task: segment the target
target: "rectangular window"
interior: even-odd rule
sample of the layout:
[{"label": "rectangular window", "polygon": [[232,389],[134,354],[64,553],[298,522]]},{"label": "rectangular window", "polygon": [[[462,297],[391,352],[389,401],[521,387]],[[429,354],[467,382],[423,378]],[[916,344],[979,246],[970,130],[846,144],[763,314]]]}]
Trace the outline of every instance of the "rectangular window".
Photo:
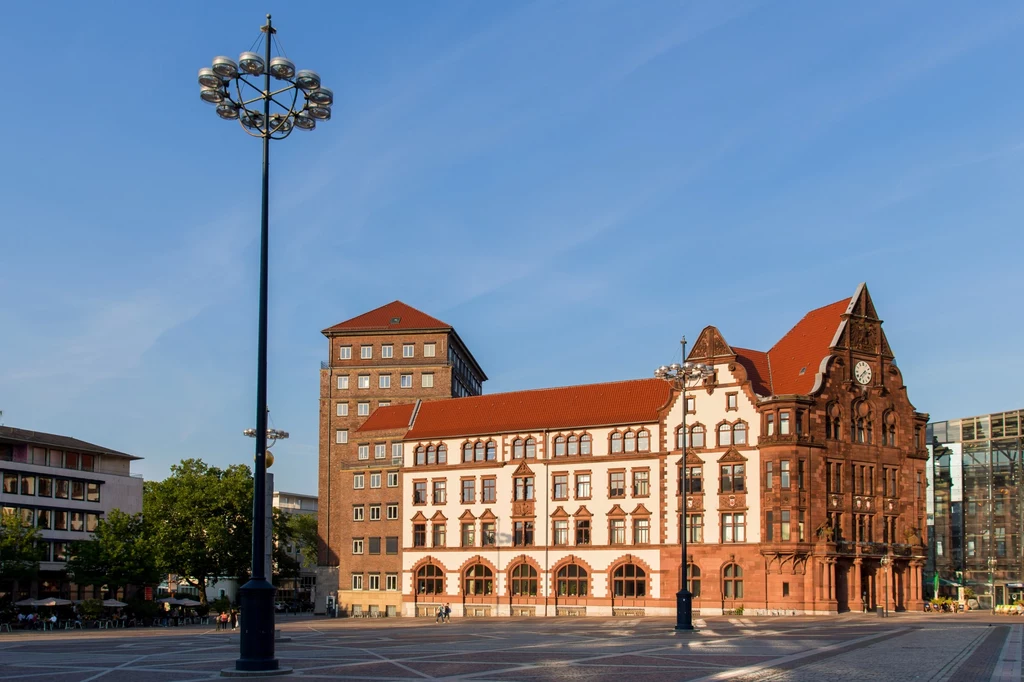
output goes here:
[{"label": "rectangular window", "polygon": [[765,432],[766,436],[771,436],[775,435],[775,419],[773,414],[768,414],[765,418]]},{"label": "rectangular window", "polygon": [[781,411],[779,417],[780,418],[779,425],[779,435],[789,435],[790,431],[790,413],[787,411]]},{"label": "rectangular window", "polygon": [[370,402],[359,402],[357,405],[357,416],[368,416],[370,413]]},{"label": "rectangular window", "polygon": [[382,460],[386,458],[386,444],[382,443],[374,444],[374,458],[378,460]]},{"label": "rectangular window", "polygon": [[610,544],[625,544],[626,539],[625,530],[625,519],[611,519],[609,525],[609,540]]},{"label": "rectangular window", "polygon": [[343,360],[347,360],[351,359],[352,355],[352,346],[347,345],[339,347],[339,359]]},{"label": "rectangular window", "polygon": [[391,488],[398,487],[399,483],[398,472],[387,472],[387,487]]},{"label": "rectangular window", "polygon": [[[84,530],[84,514],[81,512],[70,512],[70,531],[80,532]],[[25,520],[31,525],[32,520],[31,515],[34,510],[26,509],[22,508],[23,518],[26,512],[29,512],[29,517]]]},{"label": "rectangular window", "polygon": [[788,542],[791,538],[791,512],[788,510],[781,510],[781,529],[780,537],[783,542]]},{"label": "rectangular window", "polygon": [[475,479],[464,479],[462,482],[461,502],[465,504],[475,502]]},{"label": "rectangular window", "polygon": [[363,554],[364,550],[364,542],[363,538],[353,538],[352,543],[352,554],[359,555]]},{"label": "rectangular window", "polygon": [[789,583],[787,582],[783,582],[782,585],[782,595],[784,598],[790,596]]},{"label": "rectangular window", "polygon": [[387,574],[385,577],[385,589],[388,591],[398,591],[398,574]]},{"label": "rectangular window", "polygon": [[421,376],[421,386],[424,388],[432,388],[434,385],[434,377],[433,373],[422,373]]},{"label": "rectangular window", "polygon": [[370,517],[370,521],[377,521],[381,520],[381,504],[373,504],[369,506]]},{"label": "rectangular window", "polygon": [[69,479],[56,479],[55,484],[55,497],[59,499],[69,499],[70,483]]},{"label": "rectangular window", "polygon": [[3,480],[3,489],[4,493],[17,496],[19,488],[18,480],[18,474],[13,472],[2,472]]},{"label": "rectangular window", "polygon": [[380,590],[380,573],[370,573],[368,576],[368,590]]},{"label": "rectangular window", "polygon": [[702,467],[698,466],[686,467],[686,480],[681,488],[685,490],[688,494],[702,493]]},{"label": "rectangular window", "polygon": [[633,471],[633,493],[634,497],[645,497],[649,495],[649,471],[643,470],[645,471]]},{"label": "rectangular window", "polygon": [[413,382],[413,378],[412,374],[402,374],[400,378],[400,387],[404,389],[412,388]]},{"label": "rectangular window", "polygon": [[391,374],[380,374],[379,377],[379,388],[386,389],[391,388]]},{"label": "rectangular window", "polygon": [[805,473],[806,461],[802,459],[798,461],[798,486],[799,490],[805,490]]},{"label": "rectangular window", "polygon": [[337,429],[336,432],[336,444],[348,444],[348,429]]},{"label": "rectangular window", "polygon": [[403,454],[402,449],[402,444],[397,442],[393,442],[391,447],[392,453],[392,459],[400,460]]},{"label": "rectangular window", "polygon": [[618,497],[624,497],[626,492],[625,487],[625,472],[621,471],[617,472],[610,472],[609,477],[609,497],[615,498]]},{"label": "rectangular window", "polygon": [[51,528],[52,522],[52,511],[48,509],[39,509],[37,514],[36,527],[41,529],[48,530]]},{"label": "rectangular window", "polygon": [[780,482],[782,490],[788,490],[791,486],[790,465],[790,461],[785,460],[780,462]]},{"label": "rectangular window", "polygon": [[462,547],[474,547],[476,542],[475,533],[475,523],[463,523],[461,527],[461,543]]},{"label": "rectangular window", "polygon": [[435,357],[436,351],[436,344],[432,342],[428,343],[424,343],[423,348],[423,357]]},{"label": "rectangular window", "polygon": [[86,471],[94,471],[95,467],[95,457],[90,454],[83,454],[81,457],[81,470]]},{"label": "rectangular window", "polygon": [[766,490],[773,490],[773,462],[765,462],[765,486]]},{"label": "rectangular window", "polygon": [[381,474],[378,472],[370,474],[370,488],[381,488]]},{"label": "rectangular window", "polygon": [[369,460],[369,444],[358,444],[357,456],[359,460]]},{"label": "rectangular window", "polygon": [[487,503],[492,503],[496,501],[496,478],[482,478],[482,502]]},{"label": "rectangular window", "polygon": [[81,481],[71,481],[71,499],[73,500],[84,501],[85,497],[85,484]]},{"label": "rectangular window", "polygon": [[373,349],[372,345],[360,345],[360,355],[361,359],[372,359],[373,355]]},{"label": "rectangular window", "polygon": [[393,344],[384,344],[381,348],[381,357],[387,359],[393,358]]},{"label": "rectangular window", "polygon": [[514,521],[513,546],[532,546],[534,543],[534,522],[530,521]]},{"label": "rectangular window", "polygon": [[353,489],[364,489],[364,473],[357,473],[353,475]]},{"label": "rectangular window", "polygon": [[737,393],[726,393],[727,402],[726,409],[729,410],[738,410],[738,400]]},{"label": "rectangular window", "polygon": [[359,375],[358,378],[358,385],[357,383],[359,389],[369,389],[370,385],[370,375]]},{"label": "rectangular window", "polygon": [[798,513],[798,542],[805,542],[805,512],[801,510]]},{"label": "rectangular window", "polygon": [[54,515],[54,530],[64,531],[68,530],[68,512],[63,510],[55,510]]},{"label": "rectangular window", "polygon": [[495,522],[482,522],[482,546],[496,546],[496,526]]},{"label": "rectangular window", "polygon": [[703,543],[703,514],[689,514],[686,516],[687,530],[687,541],[691,543]]},{"label": "rectangular window", "polygon": [[352,574],[351,579],[352,589],[357,591],[363,589],[363,574]]},{"label": "rectangular window", "polygon": [[426,481],[416,481],[414,484],[414,495],[413,504],[425,504],[427,500],[427,485]]},{"label": "rectangular window", "polygon": [[[22,474],[21,477],[21,495],[26,495],[35,496],[36,482],[36,477],[32,475]],[[82,498],[74,498],[77,499],[84,499]]]},{"label": "rectangular window", "polygon": [[381,552],[381,537],[369,537],[368,540],[368,553],[372,555],[379,555]]},{"label": "rectangular window", "polygon": [[38,482],[38,496],[43,497],[53,497],[53,479],[46,477],[39,477]]},{"label": "rectangular window", "polygon": [[399,509],[398,504],[392,504],[387,504],[386,512],[386,516],[387,520],[398,520]]},{"label": "rectangular window", "polygon": [[446,504],[446,480],[433,480],[433,500],[434,504]]},{"label": "rectangular window", "polygon": [[576,474],[576,499],[591,499],[591,475],[589,474]]},{"label": "rectangular window", "polygon": [[342,390],[347,390],[349,387],[349,378],[347,375],[337,376],[337,389]]},{"label": "rectangular window", "polygon": [[534,499],[534,479],[531,475],[514,478],[514,499],[518,501],[526,501]]},{"label": "rectangular window", "polygon": [[765,541],[770,542],[774,541],[774,519],[773,512],[769,511],[764,512],[765,532]]},{"label": "rectangular window", "polygon": [[353,505],[353,521],[364,521],[364,505]]},{"label": "rectangular window", "polygon": [[589,519],[576,519],[576,545],[591,545],[591,524]]},{"label": "rectangular window", "polygon": [[414,357],[414,348],[415,348],[414,344],[408,343],[403,345],[403,358],[410,358]]},{"label": "rectangular window", "polygon": [[563,500],[568,499],[568,474],[555,474],[553,477],[553,499],[558,500]]},{"label": "rectangular window", "polygon": [[566,520],[556,520],[553,524],[553,533],[554,545],[568,545],[569,537],[569,522]]},{"label": "rectangular window", "polygon": [[692,396],[686,396],[686,413],[695,413],[695,398]]},{"label": "rectangular window", "polygon": [[396,555],[398,552],[398,536],[390,536],[385,538],[385,548],[386,554],[391,555]]},{"label": "rectangular window", "polygon": [[413,524],[413,547],[426,547],[426,524]]},{"label": "rectangular window", "polygon": [[342,402],[338,402],[336,408],[336,415],[343,417],[349,415],[349,407],[348,403]]},{"label": "rectangular window", "polygon": [[742,513],[734,514],[722,514],[722,543],[738,543],[745,542],[745,515]]},{"label": "rectangular window", "polygon": [[646,518],[633,519],[634,544],[649,544],[650,540],[650,520]]},{"label": "rectangular window", "polygon": [[99,515],[95,513],[86,513],[86,521],[85,530],[88,532],[95,532],[98,524]]},{"label": "rectangular window", "polygon": [[443,523],[438,523],[434,522],[432,529],[432,546],[435,547],[442,548],[446,546],[446,525]]},{"label": "rectangular window", "polygon": [[377,403],[379,407],[386,407],[391,405],[391,401],[389,400],[381,400]]},{"label": "rectangular window", "polygon": [[64,460],[64,468],[69,469],[79,469],[79,453],[66,452]]},{"label": "rectangular window", "polygon": [[744,475],[744,464],[735,464],[731,465],[721,465],[721,493],[733,493],[744,492],[745,488]]}]

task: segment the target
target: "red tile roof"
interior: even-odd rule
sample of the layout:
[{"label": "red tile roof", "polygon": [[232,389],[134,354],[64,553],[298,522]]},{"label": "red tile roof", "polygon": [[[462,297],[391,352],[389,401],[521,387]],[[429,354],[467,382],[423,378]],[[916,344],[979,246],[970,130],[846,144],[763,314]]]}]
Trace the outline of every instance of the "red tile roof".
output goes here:
[{"label": "red tile roof", "polygon": [[367,420],[358,428],[357,432],[404,429],[408,428],[415,405],[414,403],[404,404],[379,408],[373,412]]},{"label": "red tile roof", "polygon": [[771,385],[775,395],[811,393],[822,359],[830,353],[831,344],[841,322],[841,315],[845,313],[850,302],[848,298],[809,312],[781,339],[768,352]]},{"label": "red tile roof", "polygon": [[[640,379],[617,382],[530,390],[422,403],[413,427],[406,437],[412,439],[425,439],[497,433],[536,431],[546,429],[580,428],[605,425],[646,423],[657,421],[659,410],[668,403],[671,393],[669,383],[660,379]],[[393,410],[398,408],[386,407],[375,410],[374,417],[385,410]]]},{"label": "red tile roof", "polygon": [[754,391],[757,395],[766,396],[772,395],[772,388],[770,364],[768,354],[760,351],[731,346],[736,355],[736,359],[745,369]]},{"label": "red tile roof", "polygon": [[325,329],[323,333],[351,331],[390,331],[432,329],[451,329],[451,326],[404,303],[397,300],[378,308]]}]

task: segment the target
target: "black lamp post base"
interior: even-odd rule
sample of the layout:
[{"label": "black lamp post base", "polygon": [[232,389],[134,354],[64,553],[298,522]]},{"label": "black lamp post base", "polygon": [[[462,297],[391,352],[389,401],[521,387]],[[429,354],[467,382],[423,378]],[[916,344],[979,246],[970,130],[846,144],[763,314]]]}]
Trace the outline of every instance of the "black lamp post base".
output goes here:
[{"label": "black lamp post base", "polygon": [[239,673],[246,672],[258,672],[274,674],[280,669],[279,663],[275,657],[275,622],[274,603],[276,588],[265,579],[253,579],[240,588],[240,658],[236,660],[235,671]]},{"label": "black lamp post base", "polygon": [[693,631],[695,629],[692,623],[692,594],[685,587],[676,594],[677,607],[676,624],[674,629],[677,631]]},{"label": "black lamp post base", "polygon": [[280,676],[289,675],[294,672],[293,668],[287,667],[279,667],[272,670],[239,670],[235,668],[230,668],[222,669],[220,673],[221,677],[250,677],[254,678],[259,677]]}]

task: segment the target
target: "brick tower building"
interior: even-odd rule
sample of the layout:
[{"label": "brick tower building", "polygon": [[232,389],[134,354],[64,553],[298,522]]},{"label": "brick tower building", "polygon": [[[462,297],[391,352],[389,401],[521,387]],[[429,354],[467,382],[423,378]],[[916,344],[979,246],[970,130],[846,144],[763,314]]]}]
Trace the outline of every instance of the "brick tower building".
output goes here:
[{"label": "brick tower building", "polygon": [[[371,439],[359,438],[358,429],[376,408],[479,395],[486,376],[453,327],[397,300],[384,306],[325,329],[330,360],[321,364],[320,391],[319,525],[322,542],[319,554],[315,611],[323,613],[328,595],[335,596],[339,609],[345,612],[368,610],[394,613],[402,603],[397,579],[401,571],[399,548],[403,501],[400,479],[401,445],[391,442],[386,429]],[[403,436],[408,424],[402,424],[393,434]],[[339,566],[345,578],[339,582]]]}]

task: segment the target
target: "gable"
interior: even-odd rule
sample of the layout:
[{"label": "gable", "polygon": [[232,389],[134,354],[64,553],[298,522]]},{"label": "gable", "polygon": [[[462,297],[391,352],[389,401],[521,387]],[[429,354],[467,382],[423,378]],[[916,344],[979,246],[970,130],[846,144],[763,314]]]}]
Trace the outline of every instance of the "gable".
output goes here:
[{"label": "gable", "polygon": [[734,357],[735,353],[715,326],[707,326],[701,332],[687,357],[688,361],[703,361],[713,365],[713,360],[717,358],[722,359]]}]

